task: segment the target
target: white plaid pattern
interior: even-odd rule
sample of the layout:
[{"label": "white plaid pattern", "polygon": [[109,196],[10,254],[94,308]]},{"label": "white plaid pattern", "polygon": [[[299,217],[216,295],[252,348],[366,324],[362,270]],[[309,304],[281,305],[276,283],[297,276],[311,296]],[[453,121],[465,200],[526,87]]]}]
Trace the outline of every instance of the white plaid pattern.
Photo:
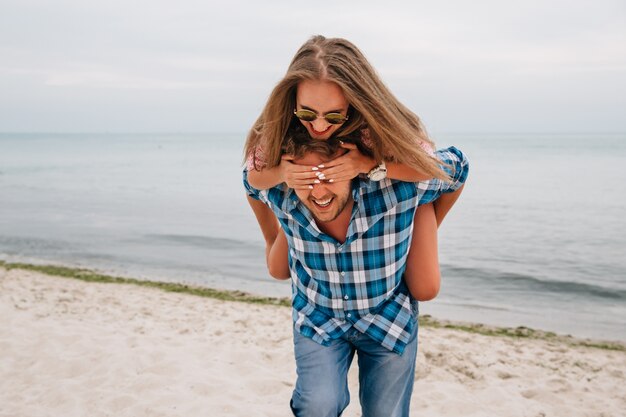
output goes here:
[{"label": "white plaid pattern", "polygon": [[388,349],[401,353],[416,322],[411,307],[412,300],[402,279],[410,243],[416,206],[434,201],[443,193],[455,191],[466,181],[468,170],[468,161],[460,151],[453,147],[435,153],[452,179],[450,183],[435,179],[418,183],[410,183],[386,179],[378,182],[357,178],[353,181],[352,194],[354,201],[352,220],[348,228],[346,241],[342,244],[324,233],[316,226],[311,214],[292,190],[279,186],[263,191],[253,189],[247,182],[247,172],[244,170],[244,184],[250,196],[264,202],[273,210],[286,233],[290,251],[289,261],[291,270],[293,317],[296,330],[323,345],[341,336],[352,327],[368,335]]}]

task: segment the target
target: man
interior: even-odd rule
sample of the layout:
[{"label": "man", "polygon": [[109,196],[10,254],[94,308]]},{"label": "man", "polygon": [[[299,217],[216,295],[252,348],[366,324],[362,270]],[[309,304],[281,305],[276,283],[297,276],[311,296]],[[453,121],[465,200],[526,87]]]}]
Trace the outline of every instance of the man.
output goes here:
[{"label": "man", "polygon": [[[384,179],[376,181],[358,177],[350,181],[331,183],[323,180],[306,191],[289,189],[279,186],[263,191],[252,189],[244,171],[244,182],[259,222],[269,221],[274,214],[285,233],[279,232],[268,252],[268,266],[273,276],[281,278],[291,277],[294,327],[294,346],[298,377],[290,404],[296,416],[339,416],[349,402],[347,373],[356,351],[358,355],[361,405],[364,417],[408,416],[413,383],[417,345],[417,302],[411,297],[402,277],[405,271],[416,207],[433,201],[445,193],[458,194],[467,176],[468,164],[463,154],[454,147],[436,153],[451,178],[450,182],[435,180],[413,183]],[[294,163],[316,166],[337,157],[343,150],[336,140],[291,141],[287,152],[294,157]],[[288,257],[285,256],[285,243],[288,247]]]}]

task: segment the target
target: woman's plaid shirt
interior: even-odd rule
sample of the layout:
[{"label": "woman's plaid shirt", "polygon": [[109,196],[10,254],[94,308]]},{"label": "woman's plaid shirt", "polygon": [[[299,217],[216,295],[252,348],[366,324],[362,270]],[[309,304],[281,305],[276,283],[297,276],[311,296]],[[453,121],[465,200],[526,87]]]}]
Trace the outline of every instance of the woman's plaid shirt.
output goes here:
[{"label": "woman's plaid shirt", "polygon": [[468,162],[464,154],[454,147],[435,152],[435,156],[443,162],[442,167],[450,176],[451,182],[436,179],[415,183],[386,179],[378,182],[356,177],[352,184],[353,210],[345,242],[341,243],[320,231],[308,209],[302,204],[293,190],[280,186],[261,191],[250,187],[244,170],[244,184],[250,196],[263,202],[272,209],[286,233],[289,246],[289,259],[292,282],[292,300],[295,329],[303,335],[323,345],[328,345],[332,339],[337,339],[352,327],[369,336],[391,351],[402,353],[416,320],[417,304],[410,296],[402,277],[410,244],[416,207],[434,201],[442,194],[455,191],[465,182],[468,174]]}]

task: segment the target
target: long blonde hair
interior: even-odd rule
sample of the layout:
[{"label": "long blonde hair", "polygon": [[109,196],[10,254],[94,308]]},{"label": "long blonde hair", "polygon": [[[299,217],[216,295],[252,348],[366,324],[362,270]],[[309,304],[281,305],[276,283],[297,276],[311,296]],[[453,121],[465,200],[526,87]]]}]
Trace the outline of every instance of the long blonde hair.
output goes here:
[{"label": "long blonde hair", "polygon": [[282,149],[289,130],[301,123],[293,114],[296,104],[296,91],[299,83],[304,80],[322,80],[334,82],[340,87],[350,105],[348,121],[334,134],[338,137],[351,135],[364,129],[368,130],[371,141],[371,148],[373,156],[377,161],[388,160],[401,163],[427,174],[435,178],[445,179],[449,178],[439,166],[438,162],[419,146],[420,140],[434,146],[418,116],[400,103],[385,85],[359,49],[347,40],[339,38],[327,38],[319,35],[311,38],[299,49],[292,60],[284,77],[274,88],[261,114],[248,134],[244,151],[246,156],[253,155],[258,145],[262,145],[268,169],[280,165]]}]

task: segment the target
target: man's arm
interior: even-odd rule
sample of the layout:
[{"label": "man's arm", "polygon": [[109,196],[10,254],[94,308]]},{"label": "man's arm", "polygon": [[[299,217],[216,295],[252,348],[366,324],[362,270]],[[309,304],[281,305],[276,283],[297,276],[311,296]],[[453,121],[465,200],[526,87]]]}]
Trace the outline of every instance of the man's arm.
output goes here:
[{"label": "man's arm", "polygon": [[436,219],[437,227],[439,227],[447,214],[458,199],[465,185],[464,184],[454,192],[442,194],[438,199],[434,201],[433,206]]},{"label": "man's arm", "polygon": [[278,221],[276,217],[269,207],[262,202],[248,195],[247,199],[257,219],[266,243],[266,262],[270,275],[277,279],[285,279],[290,278],[288,260],[288,247],[285,235],[281,229]]},{"label": "man's arm", "polygon": [[252,186],[248,179],[248,171],[243,171],[243,183],[247,193],[247,197],[249,204],[253,211],[260,227],[266,243],[266,263],[271,276],[278,279],[284,279],[289,278],[288,249],[286,238],[274,213],[266,203],[270,203],[264,193]]},{"label": "man's arm", "polygon": [[269,207],[261,201],[254,198],[248,195],[247,198],[250,205],[254,213],[267,245],[271,246],[274,242],[280,229],[280,226],[276,217]]},{"label": "man's arm", "polygon": [[419,196],[418,205],[427,204],[439,199],[448,194],[453,194],[444,198],[441,202],[436,205],[435,209],[438,213],[437,218],[439,225],[460,194],[459,190],[462,188],[467,178],[469,170],[469,163],[466,157],[461,151],[454,147],[435,151],[435,157],[442,161],[441,168],[449,175],[449,180],[433,179],[416,183]]},{"label": "man's arm", "polygon": [[437,229],[462,192],[468,173],[468,161],[464,154],[454,147],[436,153],[437,157],[444,163],[443,167],[450,176],[451,181],[443,181],[435,179],[418,184],[418,189],[421,194],[414,220],[414,225],[411,246],[407,258],[406,269],[404,277],[409,290],[414,298],[420,301],[427,301],[435,298],[439,291],[440,285],[440,274],[438,256]]}]

